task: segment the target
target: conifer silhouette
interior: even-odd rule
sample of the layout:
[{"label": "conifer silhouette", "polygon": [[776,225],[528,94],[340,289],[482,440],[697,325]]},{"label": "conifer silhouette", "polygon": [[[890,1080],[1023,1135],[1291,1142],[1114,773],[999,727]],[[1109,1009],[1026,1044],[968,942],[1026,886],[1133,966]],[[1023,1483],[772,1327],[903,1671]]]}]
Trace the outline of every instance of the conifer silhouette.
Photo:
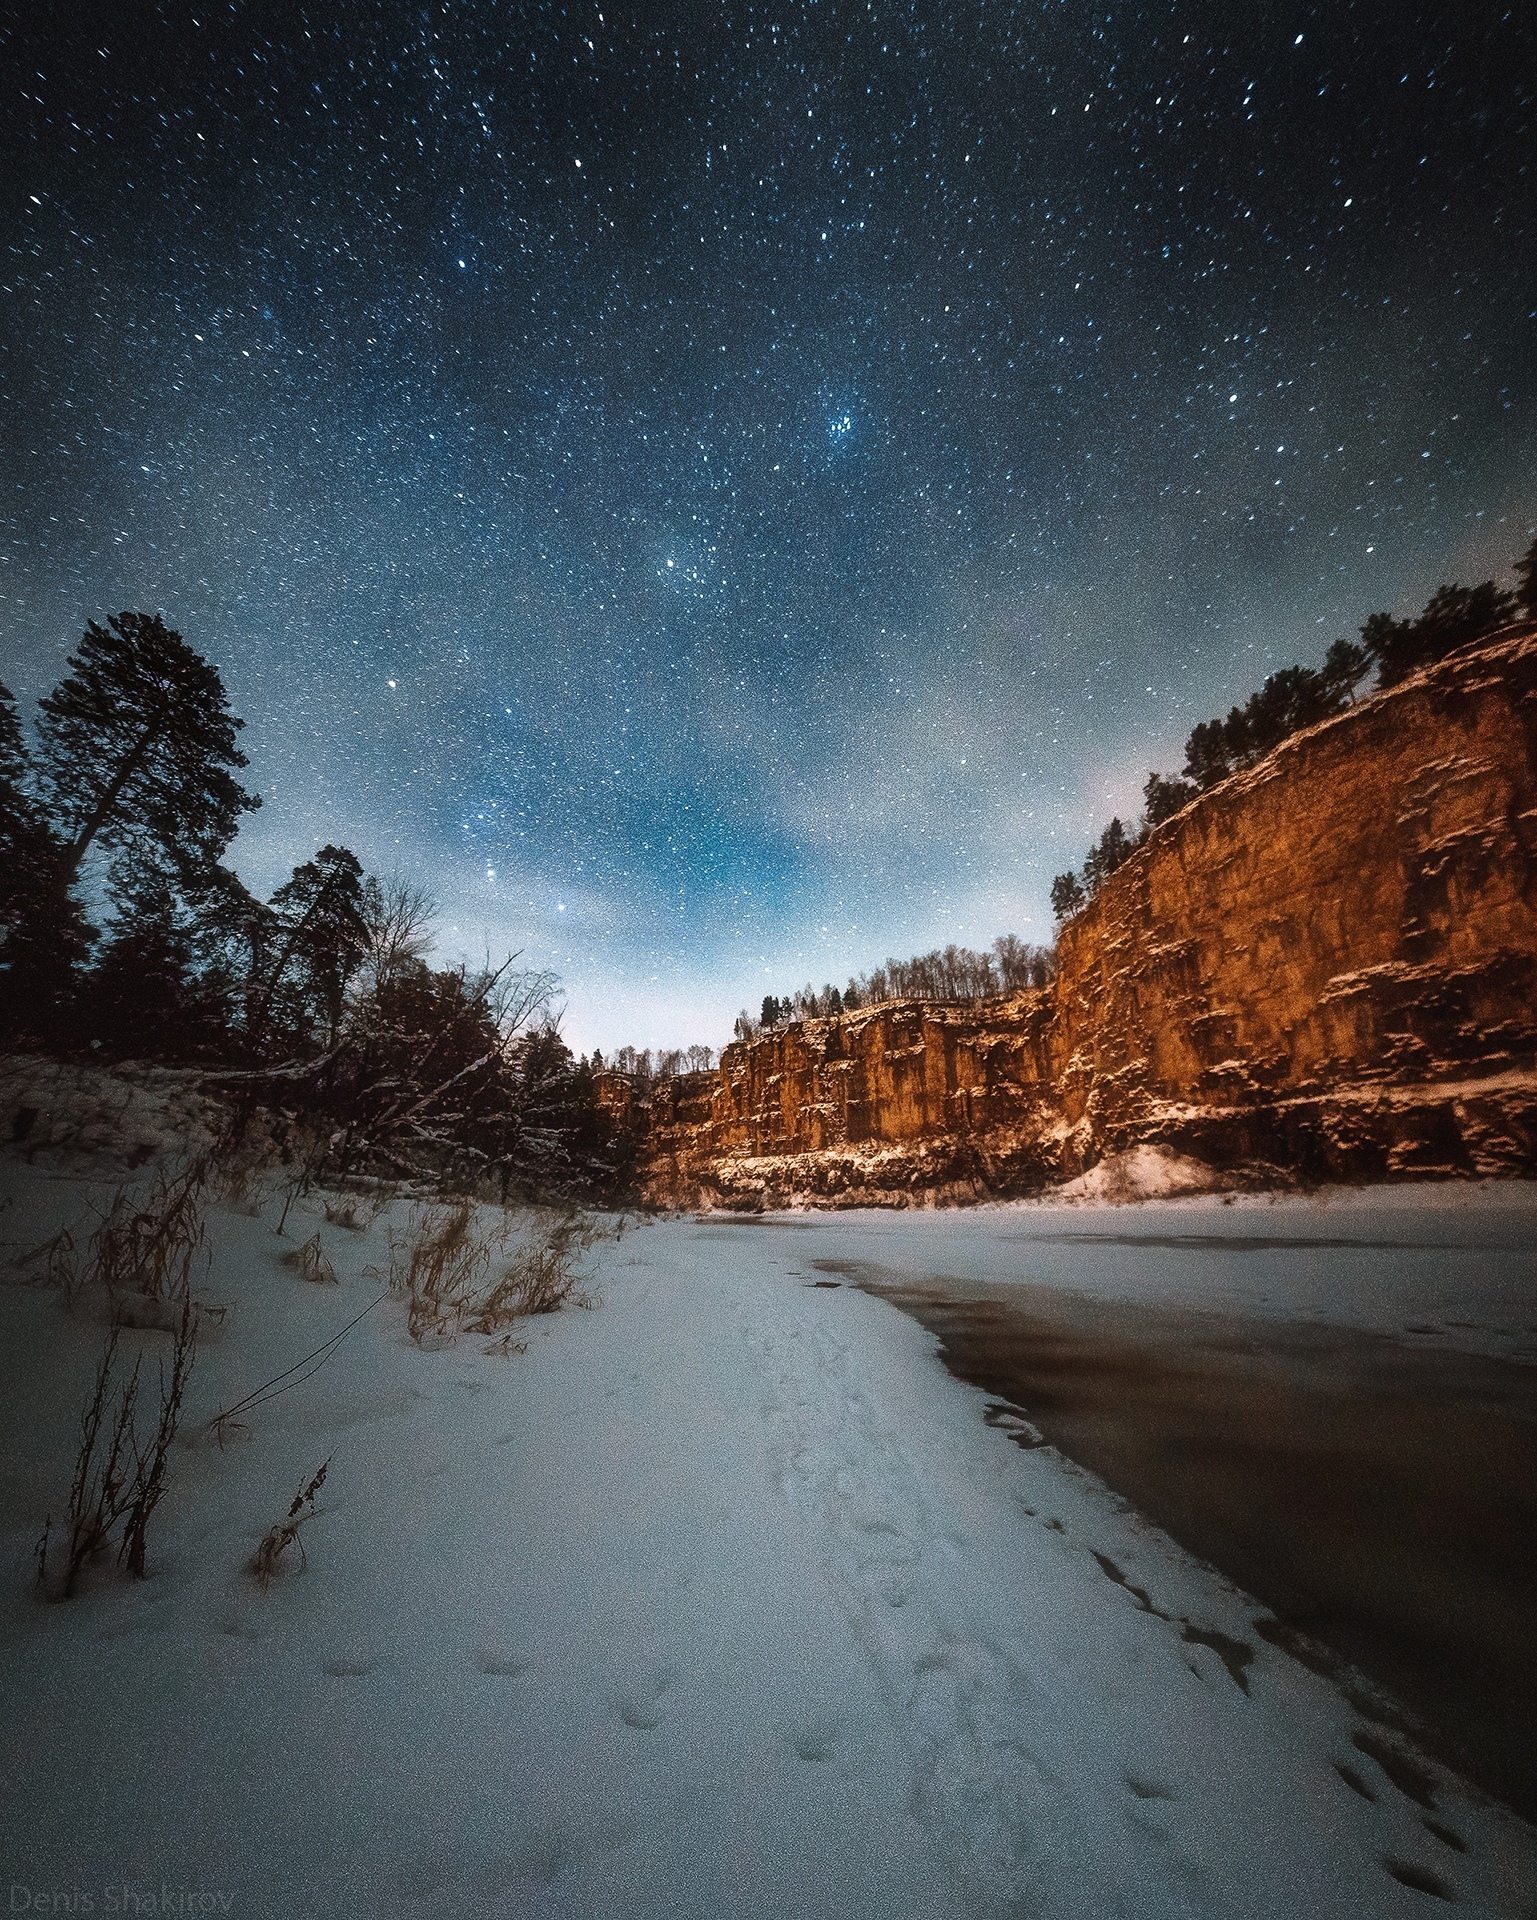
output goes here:
[{"label": "conifer silhouette", "polygon": [[261,803],[238,784],[229,770],[249,764],[234,742],[243,722],[230,714],[219,674],[157,616],[124,611],[103,627],[92,621],[69,663],[70,674],[40,705],[38,772],[45,799],[65,839],[67,872],[72,878],[93,845],[155,847],[188,883],[197,884],[216,862],[238,828],[240,815]]}]

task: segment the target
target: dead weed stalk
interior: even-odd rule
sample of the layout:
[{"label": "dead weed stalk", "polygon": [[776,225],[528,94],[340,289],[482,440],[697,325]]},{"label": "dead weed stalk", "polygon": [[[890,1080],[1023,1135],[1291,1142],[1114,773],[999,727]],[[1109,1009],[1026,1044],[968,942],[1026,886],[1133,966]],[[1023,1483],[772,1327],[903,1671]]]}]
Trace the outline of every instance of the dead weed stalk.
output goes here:
[{"label": "dead weed stalk", "polygon": [[308,1564],[300,1534],[301,1527],[316,1511],[316,1498],[325,1481],[330,1461],[329,1455],[307,1484],[297,1492],[284,1519],[271,1527],[260,1543],[250,1565],[250,1571],[263,1590],[269,1588],[279,1571],[283,1557],[293,1546],[298,1548],[301,1572]]},{"label": "dead weed stalk", "polygon": [[520,1318],[556,1312],[570,1301],[586,1305],[586,1296],[577,1292],[581,1276],[578,1262],[600,1235],[599,1223],[575,1211],[532,1216],[531,1229],[500,1278],[483,1296],[466,1326],[477,1334],[499,1334]]},{"label": "dead weed stalk", "polygon": [[[130,1373],[112,1394],[121,1329],[115,1323],[111,1329],[82,1418],[81,1439],[68,1504],[69,1541],[61,1581],[61,1597],[71,1597],[86,1565],[103,1556],[118,1531],[117,1563],[136,1579],[146,1577],[146,1528],[165,1491],[168,1456],[178,1427],[187,1381],[195,1359],[197,1315],[189,1294],[183,1292],[168,1376],[163,1361],[159,1371],[159,1405],[154,1430],[147,1442],[139,1438],[138,1413],[143,1367],[142,1351],[135,1359]],[[38,1584],[46,1583],[50,1516],[37,1550]]]},{"label": "dead weed stalk", "polygon": [[405,1234],[390,1233],[390,1291],[406,1299],[408,1330],[418,1345],[452,1339],[463,1325],[491,1259],[495,1244],[491,1237],[477,1230],[475,1205],[464,1200],[441,1206],[423,1205],[414,1208]]},{"label": "dead weed stalk", "polygon": [[367,1233],[382,1212],[386,1211],[394,1197],[394,1188],[381,1185],[378,1191],[368,1194],[342,1193],[324,1197],[322,1201],[324,1216],[328,1223],[352,1232]]},{"label": "dead weed stalk", "polygon": [[17,1271],[34,1270],[32,1278],[61,1292],[67,1304],[71,1302],[79,1283],[78,1265],[75,1239],[67,1227],[61,1227],[53,1236],[39,1245],[13,1258],[10,1264]]},{"label": "dead weed stalk", "polygon": [[329,1339],[287,1369],[265,1381],[216,1414],[209,1423],[209,1429],[215,1436],[221,1448],[230,1435],[249,1431],[247,1416],[258,1408],[304,1384],[332,1358],[348,1334],[389,1295],[382,1291],[358,1314]]}]

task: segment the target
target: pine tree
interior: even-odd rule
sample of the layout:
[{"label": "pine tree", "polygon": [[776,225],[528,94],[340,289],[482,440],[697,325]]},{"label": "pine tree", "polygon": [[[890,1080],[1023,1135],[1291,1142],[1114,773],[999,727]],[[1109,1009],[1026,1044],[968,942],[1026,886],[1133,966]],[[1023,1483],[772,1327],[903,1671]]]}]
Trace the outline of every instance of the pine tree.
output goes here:
[{"label": "pine tree", "polygon": [[1144,786],[1144,818],[1149,828],[1155,827],[1178,813],[1196,796],[1197,790],[1194,784],[1185,780],[1168,778],[1151,771]]},{"label": "pine tree", "polygon": [[11,1043],[50,1040],[61,1008],[67,1005],[93,935],[70,891],[66,853],[29,791],[30,764],[13,696],[0,684],[0,1037]]},{"label": "pine tree", "polygon": [[1215,718],[1194,727],[1187,741],[1184,775],[1203,791],[1223,780],[1232,770],[1232,754],[1224,721]]},{"label": "pine tree", "polygon": [[1091,895],[1135,852],[1135,844],[1119,819],[1115,816],[1103,831],[1099,840],[1091,850],[1086,860],[1083,874],[1084,884]]},{"label": "pine tree", "polygon": [[184,1062],[222,1053],[231,1021],[226,981],[204,967],[202,921],[182,906],[173,885],[161,871],[136,873],[132,886],[117,889],[117,917],[86,982],[81,1007],[83,1023],[109,1056]]},{"label": "pine tree", "polygon": [[327,845],[310,861],[301,864],[271,900],[273,955],[254,997],[247,1040],[259,1049],[275,1025],[282,1025],[292,1040],[306,1044],[319,1032],[325,1044],[334,1045],[339,1033],[348,985],[369,951],[370,933],[366,918],[362,867],[348,849]]},{"label": "pine tree", "polygon": [[1392,687],[1420,668],[1441,659],[1455,649],[1494,630],[1512,618],[1517,610],[1517,596],[1498,589],[1491,580],[1469,589],[1453,583],[1440,585],[1418,619],[1399,621],[1384,613],[1373,614],[1360,628],[1364,653],[1377,665],[1379,687]]},{"label": "pine tree", "polygon": [[249,764],[234,742],[242,722],[229,713],[220,675],[158,617],[125,611],[103,628],[93,621],[69,662],[70,674],[41,704],[39,775],[52,814],[65,839],[67,871],[72,879],[93,844],[156,849],[189,882],[214,865],[238,828],[241,814],[259,805],[259,798],[244,791],[228,771]]}]

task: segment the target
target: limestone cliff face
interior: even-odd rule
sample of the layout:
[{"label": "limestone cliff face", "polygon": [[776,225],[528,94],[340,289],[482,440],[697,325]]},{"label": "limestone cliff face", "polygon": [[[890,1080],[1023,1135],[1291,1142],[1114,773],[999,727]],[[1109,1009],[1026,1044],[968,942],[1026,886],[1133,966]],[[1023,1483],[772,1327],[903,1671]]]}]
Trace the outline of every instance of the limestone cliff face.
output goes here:
[{"label": "limestone cliff face", "polygon": [[637,1111],[654,1197],[681,1204],[906,1203],[1025,1192],[1075,1175],[1108,1153],[1152,1141],[1264,1179],[1278,1170],[1308,1179],[1537,1171],[1537,627],[1480,644],[1294,738],[1167,821],[1061,932],[1053,985],[977,1006],[904,1002],[778,1030],[725,1051],[719,1071],[661,1083]]}]

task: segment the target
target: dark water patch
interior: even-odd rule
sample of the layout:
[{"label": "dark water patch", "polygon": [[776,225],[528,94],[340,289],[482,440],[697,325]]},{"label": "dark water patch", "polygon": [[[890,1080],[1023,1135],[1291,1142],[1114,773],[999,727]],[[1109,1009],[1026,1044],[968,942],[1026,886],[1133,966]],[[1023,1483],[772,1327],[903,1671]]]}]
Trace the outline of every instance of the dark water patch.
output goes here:
[{"label": "dark water patch", "polygon": [[[1526,1815],[1537,1818],[1537,1665],[1529,1652],[1537,1642],[1537,1373],[1513,1362],[1351,1329],[1095,1299],[1056,1288],[1010,1289],[940,1277],[912,1283],[870,1261],[826,1264],[911,1315],[937,1336],[948,1368],[1011,1411],[1027,1409],[1032,1428],[1268,1608],[1255,1634],[1332,1679],[1360,1714],[1385,1734],[1408,1735]],[[1428,1788],[1425,1772],[1410,1794],[1404,1749],[1394,1740],[1383,1772],[1412,1799]]]},{"label": "dark water patch", "polygon": [[734,1228],[755,1228],[765,1230],[821,1230],[825,1223],[819,1220],[791,1218],[749,1214],[722,1213],[696,1216],[695,1224],[708,1232]]},{"label": "dark water patch", "polygon": [[1172,1618],[1154,1606],[1146,1590],[1134,1584],[1116,1562],[1108,1556],[1096,1550],[1092,1554],[1105,1576],[1126,1590],[1136,1601],[1142,1610],[1165,1620]]}]

